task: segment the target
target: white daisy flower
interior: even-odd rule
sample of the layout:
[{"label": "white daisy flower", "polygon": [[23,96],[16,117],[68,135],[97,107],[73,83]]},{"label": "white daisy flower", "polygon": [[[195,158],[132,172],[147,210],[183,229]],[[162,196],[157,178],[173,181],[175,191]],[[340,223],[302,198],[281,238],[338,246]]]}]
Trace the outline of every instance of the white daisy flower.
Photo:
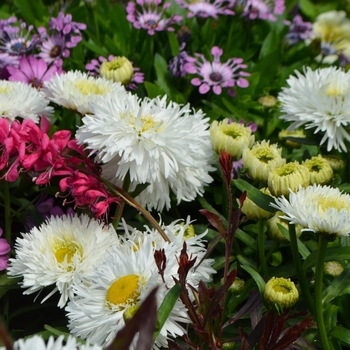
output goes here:
[{"label": "white daisy flower", "polygon": [[52,77],[51,82],[45,82],[44,86],[41,90],[46,96],[50,100],[69,109],[76,111],[82,115],[92,112],[89,103],[98,101],[97,100],[110,94],[115,98],[122,98],[126,92],[125,88],[119,83],[100,77],[94,77],[79,71],[69,71],[66,73]]},{"label": "white daisy flower", "polygon": [[108,179],[116,183],[123,180],[129,171],[131,182],[131,189],[135,188],[137,184],[151,183],[136,199],[150,209],[155,208],[160,211],[165,207],[170,209],[170,201],[169,188],[175,193],[178,203],[182,200],[191,201],[195,198],[197,194],[201,195],[204,191],[203,187],[213,180],[207,172],[215,170],[210,164],[212,160],[212,150],[209,129],[208,118],[204,118],[202,111],[194,112],[189,105],[182,106],[172,102],[167,104],[166,97],[153,99],[139,99],[129,92],[124,99],[107,98],[97,104],[91,104],[93,115],[84,117],[82,121],[84,125],[77,130],[76,137],[79,143],[87,145],[87,149],[98,152],[100,159],[106,163],[103,173]]},{"label": "white daisy flower", "polygon": [[16,81],[10,81],[0,80],[0,117],[4,118],[8,118],[11,123],[16,117],[20,117],[24,119],[30,119],[37,123],[42,115],[49,116],[53,115],[53,107],[48,106],[49,102],[43,95],[43,94],[36,89],[22,82]]},{"label": "white daisy flower", "polygon": [[332,238],[336,236],[348,236],[350,232],[350,194],[341,193],[339,189],[327,186],[315,185],[304,188],[300,187],[297,192],[290,192],[288,201],[284,196],[275,199],[275,203],[270,204],[285,214],[279,217],[286,220],[292,224],[299,224],[304,227],[301,231],[310,230],[316,233],[328,236]]},{"label": "white daisy flower", "polygon": [[[66,309],[69,322],[68,327],[73,335],[89,341],[94,344],[105,346],[111,344],[116,334],[125,324],[125,319],[134,313],[155,286],[159,286],[157,293],[157,303],[159,307],[167,292],[166,286],[160,280],[153,254],[152,240],[146,239],[144,243],[138,247],[137,252],[130,246],[124,245],[117,247],[112,247],[106,252],[104,261],[93,269],[89,276],[84,277],[83,283],[74,283],[73,288],[76,296],[68,303]],[[182,303],[178,301],[156,339],[155,348],[159,346],[167,346],[167,336],[182,336],[185,331],[178,322],[184,323],[188,321],[186,309]]]},{"label": "white daisy flower", "polygon": [[[62,335],[55,340],[51,335],[46,344],[42,337],[38,335],[34,335],[33,337],[22,339],[17,340],[13,345],[13,350],[34,350],[32,349],[39,350],[104,350],[99,346],[95,345],[83,344],[79,343],[73,336],[68,336],[67,342],[64,342],[64,336]],[[6,347],[0,347],[0,350],[6,350]]]},{"label": "white daisy flower", "polygon": [[141,231],[127,225],[123,219],[120,227],[124,229],[124,235],[120,235],[121,242],[133,246],[135,251],[144,242],[146,238],[152,241],[153,250],[159,250],[164,249],[167,260],[167,266],[164,274],[168,287],[173,286],[174,282],[172,276],[178,279],[178,264],[176,258],[178,258],[183,247],[183,243],[186,242],[188,256],[196,257],[196,263],[193,269],[188,272],[187,282],[194,287],[197,288],[200,281],[207,282],[212,281],[212,275],[217,272],[211,267],[214,263],[214,259],[204,259],[199,266],[197,266],[206,253],[206,247],[204,238],[208,232],[207,230],[200,235],[196,235],[189,216],[184,223],[181,219],[166,225],[160,221],[159,224],[170,239],[170,243],[164,241],[157,230],[149,227],[145,225],[145,231]]},{"label": "white daisy flower", "polygon": [[78,277],[88,273],[94,264],[101,260],[107,248],[118,242],[117,236],[112,227],[105,227],[100,222],[90,218],[86,215],[78,216],[65,216],[59,217],[52,217],[42,224],[39,228],[35,227],[28,233],[22,234],[22,238],[17,238],[15,243],[16,257],[10,260],[10,265],[7,271],[10,276],[23,277],[21,286],[28,289],[23,294],[31,294],[41,290],[46,286],[55,285],[55,289],[44,298],[43,302],[58,290],[61,294],[58,306],[62,308],[73,295],[72,284]]},{"label": "white daisy flower", "polygon": [[334,148],[339,151],[348,151],[343,139],[350,141],[350,136],[345,128],[350,122],[350,71],[346,72],[335,67],[324,68],[313,71],[308,67],[304,71],[304,75],[297,71],[296,76],[290,76],[287,82],[289,87],[283,88],[278,97],[282,104],[281,110],[286,113],[279,118],[293,122],[289,127],[288,132],[305,124],[306,129],[315,128],[315,134],[320,132],[324,134],[320,143],[321,145],[327,141],[327,150],[329,151]]}]

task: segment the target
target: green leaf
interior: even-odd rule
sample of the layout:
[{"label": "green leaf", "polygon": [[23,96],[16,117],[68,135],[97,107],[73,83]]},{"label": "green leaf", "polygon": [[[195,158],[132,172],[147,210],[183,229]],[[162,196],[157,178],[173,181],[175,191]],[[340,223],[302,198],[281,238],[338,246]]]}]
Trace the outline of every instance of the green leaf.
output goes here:
[{"label": "green leaf", "polygon": [[157,317],[156,330],[154,334],[154,339],[156,339],[165,323],[174,307],[177,301],[178,300],[182,290],[181,285],[177,282],[170,290],[166,295],[164,299],[157,312]]},{"label": "green leaf", "polygon": [[280,45],[279,35],[277,34],[276,30],[272,29],[271,30],[263,42],[262,45],[260,52],[259,59],[263,58],[264,57],[277,51]]},{"label": "green leaf", "polygon": [[172,56],[174,56],[178,55],[179,51],[179,43],[174,32],[167,32],[168,37],[168,41],[170,45],[171,49]]},{"label": "green leaf", "polygon": [[0,276],[0,299],[8,290],[12,289],[16,289],[21,287],[17,284],[23,279],[21,278],[14,278],[10,277],[5,273],[1,273]]},{"label": "green leaf", "polygon": [[249,199],[250,199],[257,205],[261,208],[267,211],[271,212],[275,212],[278,210],[270,206],[270,203],[274,201],[272,196],[267,195],[263,193],[259,190],[245,181],[241,179],[236,179],[232,180],[232,182],[239,190],[243,191],[247,191],[247,195]]},{"label": "green leaf", "polygon": [[250,274],[256,283],[258,287],[260,294],[263,296],[266,283],[265,282],[261,276],[252,268],[250,266],[242,265],[241,267]]},{"label": "green leaf", "polygon": [[[350,247],[348,246],[346,247],[333,247],[327,248],[327,250],[325,260],[326,261],[350,260]],[[306,270],[316,265],[317,253],[317,251],[313,251],[307,258],[304,262],[303,267]]]},{"label": "green leaf", "polygon": [[163,95],[163,91],[161,88],[154,84],[146,81],[145,80],[144,85],[145,87],[149,98],[156,98],[157,96],[161,96]]},{"label": "green leaf", "polygon": [[335,278],[332,282],[323,292],[323,304],[326,304],[335,298],[345,294],[350,294],[350,286],[349,282],[350,278],[350,265],[348,265],[344,270],[341,275]]},{"label": "green leaf", "polygon": [[316,17],[318,13],[316,6],[310,1],[308,0],[300,0],[299,2],[302,12],[309,17],[310,17],[311,20],[314,20]]},{"label": "green leaf", "polygon": [[348,345],[350,345],[350,330],[345,328],[341,326],[336,326],[330,331],[329,335],[334,337],[338,339],[344,343]]},{"label": "green leaf", "polygon": [[252,238],[252,237],[242,230],[238,228],[235,235],[235,238],[239,239],[241,241],[254,251],[256,251],[257,248],[256,239]]},{"label": "green leaf", "polygon": [[43,4],[42,0],[29,1],[27,0],[15,0],[15,4],[21,11],[21,15],[25,20],[28,24],[33,24],[37,21],[36,20],[40,22],[42,21],[44,17],[49,15],[48,10],[48,8]]},{"label": "green leaf", "polygon": [[88,49],[92,51],[98,55],[100,55],[106,57],[107,57],[108,53],[108,51],[104,48],[95,43],[92,39],[87,40],[89,41],[84,40],[83,39],[82,44]]},{"label": "green leaf", "polygon": [[68,330],[67,331],[63,331],[56,328],[52,327],[48,325],[44,325],[44,328],[53,335],[57,337],[61,335],[63,335],[65,340],[67,340],[67,339],[70,334]]}]

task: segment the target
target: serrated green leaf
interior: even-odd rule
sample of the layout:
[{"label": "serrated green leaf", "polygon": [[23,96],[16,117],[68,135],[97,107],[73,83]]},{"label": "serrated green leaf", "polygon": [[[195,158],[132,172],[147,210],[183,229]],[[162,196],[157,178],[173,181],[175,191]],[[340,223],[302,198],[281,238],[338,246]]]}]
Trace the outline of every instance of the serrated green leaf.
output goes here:
[{"label": "serrated green leaf", "polygon": [[247,191],[247,195],[249,199],[250,199],[257,205],[261,208],[267,211],[271,212],[275,212],[278,210],[269,205],[271,204],[269,203],[274,202],[274,201],[273,197],[265,194],[247,182],[241,179],[235,179],[231,181],[237,188],[243,192],[243,191]]}]

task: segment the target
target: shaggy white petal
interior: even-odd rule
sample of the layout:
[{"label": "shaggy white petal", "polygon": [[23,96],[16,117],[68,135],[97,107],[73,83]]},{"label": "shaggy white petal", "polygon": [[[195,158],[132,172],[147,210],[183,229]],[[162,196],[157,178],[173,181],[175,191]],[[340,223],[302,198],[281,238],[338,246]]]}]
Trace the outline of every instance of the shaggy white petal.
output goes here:
[{"label": "shaggy white petal", "polygon": [[208,127],[208,118],[204,118],[202,111],[194,112],[189,105],[182,106],[172,102],[167,104],[166,97],[153,99],[140,99],[129,93],[122,99],[107,97],[96,104],[91,104],[92,115],[86,115],[82,120],[84,125],[79,128],[76,134],[76,138],[80,144],[86,144],[86,148],[96,153],[104,164],[103,175],[113,182],[123,181],[128,172],[130,176],[132,191],[138,184],[151,183],[136,199],[142,204],[150,209],[155,208],[160,211],[165,207],[170,209],[170,189],[175,193],[178,203],[182,200],[191,201],[198,195],[203,194],[204,186],[210,183],[212,179],[208,172],[215,170],[211,165],[212,159],[212,147]]},{"label": "shaggy white petal", "polygon": [[[117,248],[112,246],[106,253],[104,261],[93,269],[89,276],[85,276],[83,283],[76,283],[73,287],[76,295],[73,300],[68,303],[66,309],[69,322],[68,327],[73,334],[89,341],[94,344],[105,346],[111,344],[116,334],[125,325],[124,312],[131,307],[139,306],[155,286],[159,287],[157,294],[157,303],[159,307],[167,292],[165,285],[161,282],[155,262],[153,254],[152,241],[148,239],[135,251],[131,245],[122,245]],[[167,346],[167,336],[182,336],[185,331],[179,323],[188,322],[187,313],[183,304],[178,301],[164,325],[156,340],[155,347]],[[123,289],[119,291],[116,289],[114,294],[109,294],[110,288],[123,279],[131,280],[137,276],[138,281],[135,294],[130,284],[124,284]],[[128,293],[123,292],[128,289]],[[128,298],[124,297],[127,293]],[[115,302],[112,301],[115,296]]]},{"label": "shaggy white petal", "polygon": [[10,276],[23,277],[21,286],[28,289],[23,294],[31,294],[41,290],[45,286],[55,285],[55,288],[43,301],[58,290],[61,295],[58,306],[63,308],[69,298],[70,300],[73,296],[72,283],[78,278],[78,274],[82,276],[90,271],[93,265],[100,260],[109,246],[119,242],[112,226],[106,227],[100,222],[90,218],[86,215],[78,216],[65,216],[59,217],[51,217],[38,228],[34,227],[29,233],[22,233],[22,238],[17,238],[15,245],[16,257],[9,260],[10,265],[7,271]]},{"label": "shaggy white petal", "polygon": [[34,88],[22,82],[0,80],[0,117],[7,118],[12,122],[17,116],[26,119],[30,119],[37,123],[42,115],[49,116],[53,115],[53,107],[48,106],[49,102],[41,92]]},{"label": "shaggy white petal", "polygon": [[91,112],[90,103],[98,100],[108,95],[112,95],[112,98],[122,98],[126,93],[126,89],[120,84],[107,79],[99,77],[94,77],[79,71],[69,71],[66,73],[52,77],[51,82],[45,82],[44,86],[41,90],[46,96],[50,100],[69,109],[76,111],[83,115]]},{"label": "shaggy white petal", "polygon": [[350,122],[350,71],[346,72],[335,67],[324,68],[313,71],[308,67],[304,71],[304,75],[297,71],[295,76],[290,76],[287,82],[289,87],[283,88],[278,97],[282,105],[281,109],[285,114],[280,117],[287,121],[293,122],[288,129],[290,131],[304,125],[306,129],[314,128],[314,133],[323,133],[321,145],[327,141],[327,150],[329,151],[334,148],[339,151],[348,151],[343,139],[350,141],[350,136],[347,131],[346,128]]},{"label": "shaggy white petal", "polygon": [[297,192],[291,192],[288,200],[283,196],[274,199],[276,203],[270,204],[285,214],[282,218],[293,224],[299,224],[305,228],[302,230],[310,230],[317,233],[333,236],[348,236],[350,232],[350,195],[341,193],[339,189],[327,186],[315,185],[304,188],[300,187]]}]

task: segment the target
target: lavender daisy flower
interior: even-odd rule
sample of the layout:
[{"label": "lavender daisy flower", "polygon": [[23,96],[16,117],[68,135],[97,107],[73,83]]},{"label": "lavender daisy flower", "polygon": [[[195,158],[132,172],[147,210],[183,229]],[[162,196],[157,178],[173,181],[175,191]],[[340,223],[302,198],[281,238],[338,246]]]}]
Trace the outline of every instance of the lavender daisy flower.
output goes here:
[{"label": "lavender daisy flower", "polygon": [[289,31],[285,37],[286,42],[291,46],[308,39],[311,38],[312,34],[313,34],[312,27],[312,23],[310,22],[304,22],[302,18],[298,13],[297,15],[295,15],[291,24],[290,25]]},{"label": "lavender daisy flower", "polygon": [[172,58],[169,63],[168,68],[172,73],[174,77],[179,77],[183,78],[187,75],[187,71],[185,69],[185,65],[188,63],[193,63],[197,60],[196,59],[192,57],[190,57],[186,51],[184,51],[186,44],[187,43],[183,42],[180,47],[180,51],[179,54]]},{"label": "lavender daisy flower", "polygon": [[235,14],[232,10],[235,0],[213,0],[215,1],[207,0],[203,0],[199,1],[193,0],[175,0],[181,7],[187,9],[189,12],[187,16],[189,18],[196,16],[204,18],[212,17],[216,19],[218,15],[233,15]]},{"label": "lavender daisy flower", "polygon": [[[146,29],[149,35],[154,35],[156,31],[162,31],[166,30],[170,31],[174,31],[174,28],[170,27],[174,24],[182,20],[182,16],[178,15],[173,15],[167,19],[161,19],[166,9],[172,6],[170,2],[165,3],[160,11],[158,11],[158,7],[162,4],[162,0],[138,0],[135,2],[129,1],[126,8],[127,14],[127,20],[133,24],[134,28],[139,29]],[[141,7],[141,11],[136,10],[136,4]]]},{"label": "lavender daisy flower", "polygon": [[229,58],[226,63],[221,63],[220,58],[223,52],[223,50],[216,46],[211,49],[211,53],[214,57],[214,61],[210,62],[205,59],[204,55],[196,53],[196,55],[199,59],[191,63],[186,63],[184,68],[188,73],[200,75],[201,77],[193,78],[191,81],[192,85],[199,86],[199,92],[203,94],[207,93],[212,88],[214,93],[217,95],[221,94],[223,88],[227,88],[229,96],[235,97],[235,92],[233,88],[236,85],[242,88],[245,88],[249,86],[249,81],[243,77],[250,76],[250,73],[240,70],[247,67],[247,65],[242,63],[244,59],[240,58]]},{"label": "lavender daisy flower", "polygon": [[[115,57],[114,55],[109,55],[107,59],[103,56],[99,56],[98,59],[94,59],[89,63],[85,65],[86,70],[88,70],[90,75],[95,76],[101,76],[100,72],[101,64],[106,61],[108,60],[108,62],[112,62]],[[140,68],[132,66],[133,72],[130,80],[127,84],[123,85],[125,86],[126,90],[136,90],[138,87],[137,83],[138,84],[140,84],[144,82],[144,73],[140,72]],[[131,65],[134,63],[130,61],[129,61]]]},{"label": "lavender daisy flower", "polygon": [[276,21],[277,19],[274,15],[279,15],[284,12],[285,8],[284,0],[248,0],[244,2],[244,8],[242,16],[247,17],[252,20],[257,19],[267,20],[272,21]]},{"label": "lavender daisy flower", "polygon": [[33,34],[30,39],[30,34],[33,29],[33,25],[27,26],[25,22],[21,22],[20,27],[12,26],[8,24],[3,26],[3,27],[0,31],[1,35],[0,40],[0,50],[7,53],[15,55],[21,55],[26,53],[36,48],[39,42],[39,38],[37,34]]},{"label": "lavender daisy flower", "polygon": [[19,67],[17,68],[12,66],[6,67],[10,75],[8,80],[13,81],[21,81],[34,87],[40,89],[43,85],[44,81],[51,81],[51,77],[62,73],[62,69],[56,65],[52,65],[49,69],[46,62],[42,59],[36,59],[33,55],[27,56],[22,56],[19,62]]},{"label": "lavender daisy flower", "polygon": [[[0,238],[0,271],[7,269],[8,265],[8,260],[9,258],[8,253],[10,252],[11,248],[5,238]],[[2,235],[3,231],[0,227],[0,236]]]},{"label": "lavender daisy flower", "polygon": [[54,63],[59,66],[63,65],[62,57],[66,58],[70,56],[70,49],[75,47],[82,39],[81,30],[86,30],[86,24],[72,21],[72,17],[70,14],[64,15],[64,13],[60,12],[57,18],[51,18],[49,25],[51,33],[51,35],[48,35],[45,28],[41,27],[40,30],[42,37],[41,53],[38,55],[42,58],[49,64]]}]

